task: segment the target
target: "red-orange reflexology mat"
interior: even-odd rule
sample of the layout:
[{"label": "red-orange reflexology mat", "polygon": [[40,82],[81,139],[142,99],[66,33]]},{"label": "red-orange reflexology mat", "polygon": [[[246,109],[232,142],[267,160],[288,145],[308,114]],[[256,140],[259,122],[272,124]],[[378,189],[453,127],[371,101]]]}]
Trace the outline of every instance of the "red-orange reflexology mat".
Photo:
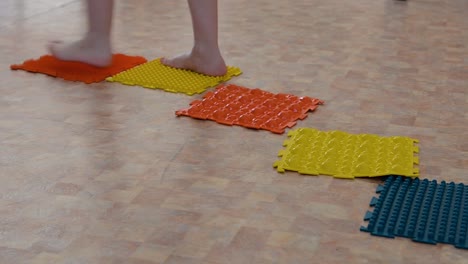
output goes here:
[{"label": "red-orange reflexology mat", "polygon": [[237,125],[249,128],[268,130],[274,133],[282,134],[288,126],[290,128],[295,125],[298,119],[302,120],[307,117],[307,112],[315,110],[320,105],[324,103],[322,100],[308,97],[299,97],[287,94],[275,94],[258,89],[251,89],[231,84],[225,84],[220,86],[213,92],[208,92],[202,100],[193,101],[188,109],[176,111],[176,115],[181,116],[189,116],[198,119],[212,120],[225,125]]},{"label": "red-orange reflexology mat", "polygon": [[87,64],[79,62],[62,61],[57,59],[51,55],[45,55],[36,60],[27,60],[22,64],[9,66],[13,70],[23,70],[31,72],[44,74],[65,79],[71,81],[80,81],[88,84],[103,81],[108,77],[112,76],[146,62],[148,61],[144,58],[139,56],[129,56],[122,54],[113,54],[113,61],[111,65],[107,67],[97,67]]}]

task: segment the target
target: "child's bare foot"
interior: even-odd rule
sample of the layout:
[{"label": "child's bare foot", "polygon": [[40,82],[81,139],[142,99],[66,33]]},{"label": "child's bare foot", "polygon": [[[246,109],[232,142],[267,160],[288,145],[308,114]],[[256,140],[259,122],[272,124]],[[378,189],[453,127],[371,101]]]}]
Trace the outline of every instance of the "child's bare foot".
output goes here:
[{"label": "child's bare foot", "polygon": [[110,65],[112,61],[112,55],[110,46],[109,41],[104,38],[100,39],[94,38],[95,39],[87,38],[82,39],[82,40],[71,43],[64,43],[57,41],[49,43],[48,47],[50,52],[57,58],[61,60],[68,61],[74,61],[81,62],[95,66],[100,67],[105,67]]},{"label": "child's bare foot", "polygon": [[167,66],[182,69],[192,70],[192,71],[211,76],[222,76],[226,74],[227,68],[223,58],[218,50],[214,51],[206,52],[201,51],[194,48],[191,53],[180,55],[170,59],[163,58],[162,63]]}]

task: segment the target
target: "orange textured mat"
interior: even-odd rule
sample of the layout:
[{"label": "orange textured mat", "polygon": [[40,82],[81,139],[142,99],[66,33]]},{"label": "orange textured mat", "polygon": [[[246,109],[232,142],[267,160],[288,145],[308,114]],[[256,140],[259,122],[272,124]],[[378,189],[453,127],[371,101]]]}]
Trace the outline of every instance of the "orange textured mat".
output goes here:
[{"label": "orange textured mat", "polygon": [[40,73],[60,78],[71,81],[78,81],[86,83],[94,83],[103,81],[108,77],[112,76],[146,62],[148,61],[144,58],[139,56],[129,56],[122,54],[113,54],[113,61],[111,65],[103,68],[90,65],[84,63],[76,62],[62,61],[57,59],[51,55],[45,55],[36,60],[28,60],[21,64],[17,65],[12,65],[9,67],[13,70],[23,70],[36,73]]},{"label": "orange textured mat", "polygon": [[315,110],[320,105],[324,103],[323,101],[315,98],[305,97],[299,97],[287,94],[275,94],[258,89],[252,89],[231,84],[224,84],[217,87],[215,91],[207,92],[202,100],[196,100],[191,103],[188,109],[176,111],[176,115],[181,116],[189,116],[198,119],[212,120],[225,125],[237,125],[249,128],[268,130],[274,133],[282,134],[288,126],[290,128],[295,125],[298,119],[302,120],[307,117],[307,112]]}]

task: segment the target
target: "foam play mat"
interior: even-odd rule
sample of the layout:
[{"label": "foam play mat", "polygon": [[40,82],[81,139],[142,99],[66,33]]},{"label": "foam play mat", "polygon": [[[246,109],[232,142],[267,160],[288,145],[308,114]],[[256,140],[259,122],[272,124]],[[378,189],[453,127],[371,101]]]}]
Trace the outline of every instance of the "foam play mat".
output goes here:
[{"label": "foam play mat", "polygon": [[207,93],[202,100],[196,100],[191,103],[188,109],[176,111],[176,115],[181,116],[189,116],[198,119],[210,120],[227,125],[237,125],[249,128],[268,130],[275,133],[284,133],[285,128],[294,126],[298,119],[303,119],[307,117],[307,112],[315,110],[323,101],[315,98],[305,97],[299,97],[287,94],[275,94],[258,89],[252,89],[231,84],[225,84],[219,86],[213,91]]},{"label": "foam play mat", "polygon": [[468,186],[461,183],[457,184],[453,182],[447,183],[443,180],[440,184],[435,180],[430,181],[426,179],[422,180],[391,176],[389,176],[383,185],[379,185],[376,192],[380,194],[379,198],[373,197],[369,205],[374,208],[373,212],[367,211],[364,220],[369,221],[367,227],[361,227],[361,231],[369,232],[373,235],[392,238],[397,237],[405,237],[417,242],[432,244],[443,243],[453,244],[456,248],[468,249]]},{"label": "foam play mat", "polygon": [[419,158],[415,155],[420,151],[415,144],[419,141],[406,137],[385,137],[369,134],[351,134],[340,131],[331,131],[325,132],[310,128],[299,128],[288,133],[289,139],[284,142],[285,149],[281,150],[278,155],[282,158],[274,163],[279,173],[288,170],[310,175],[330,175],[339,178],[370,177],[381,176],[392,174],[404,176],[415,177],[419,175],[419,170],[414,166],[419,163]]},{"label": "foam play mat", "polygon": [[129,56],[122,54],[114,54],[112,65],[105,67],[97,67],[83,63],[78,62],[62,61],[57,59],[51,55],[46,55],[34,60],[28,60],[21,64],[17,65],[12,65],[9,67],[13,70],[23,70],[35,73],[40,73],[55,77],[56,77],[71,81],[80,81],[89,84],[104,81],[106,78],[146,62],[145,58],[138,56]]},{"label": "foam play mat", "polygon": [[229,80],[234,76],[238,76],[242,73],[240,68],[228,66],[228,70],[226,74],[218,77],[205,75],[188,70],[174,68],[166,66],[161,63],[161,59],[156,59],[108,78],[106,79],[111,82],[118,82],[127,85],[133,85],[155,89],[161,89],[170,92],[179,93],[183,93],[190,95],[202,93],[207,89]]}]

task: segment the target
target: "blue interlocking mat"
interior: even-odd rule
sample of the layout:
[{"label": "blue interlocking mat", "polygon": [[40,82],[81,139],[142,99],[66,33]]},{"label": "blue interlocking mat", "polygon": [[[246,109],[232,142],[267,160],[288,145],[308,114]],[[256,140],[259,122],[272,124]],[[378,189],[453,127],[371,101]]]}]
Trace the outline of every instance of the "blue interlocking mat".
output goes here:
[{"label": "blue interlocking mat", "polygon": [[378,198],[373,197],[369,205],[375,210],[366,212],[364,220],[369,222],[367,227],[361,227],[361,231],[369,232],[373,235],[393,238],[397,236],[410,238],[414,241],[431,244],[444,243],[453,244],[456,248],[468,249],[467,237],[468,225],[468,186],[461,183],[457,184],[452,182],[448,183],[444,181],[438,184],[436,180],[430,181],[397,176],[389,176],[383,185],[379,185],[376,192],[380,194]]}]

